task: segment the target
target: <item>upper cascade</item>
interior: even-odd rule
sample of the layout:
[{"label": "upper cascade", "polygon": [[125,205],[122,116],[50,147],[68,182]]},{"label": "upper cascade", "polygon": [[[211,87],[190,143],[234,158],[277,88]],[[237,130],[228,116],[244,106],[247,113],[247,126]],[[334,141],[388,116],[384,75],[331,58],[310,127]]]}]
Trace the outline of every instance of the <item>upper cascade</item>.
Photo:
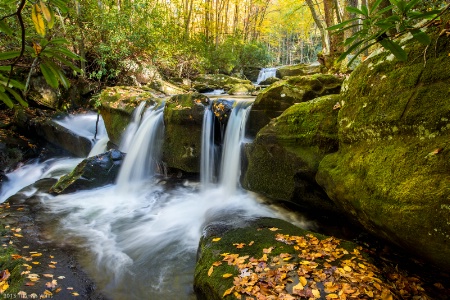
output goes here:
[{"label": "upper cascade", "polygon": [[262,68],[259,73],[258,78],[256,82],[256,84],[260,84],[263,81],[271,77],[276,77],[276,73],[278,68],[274,67],[270,68]]}]

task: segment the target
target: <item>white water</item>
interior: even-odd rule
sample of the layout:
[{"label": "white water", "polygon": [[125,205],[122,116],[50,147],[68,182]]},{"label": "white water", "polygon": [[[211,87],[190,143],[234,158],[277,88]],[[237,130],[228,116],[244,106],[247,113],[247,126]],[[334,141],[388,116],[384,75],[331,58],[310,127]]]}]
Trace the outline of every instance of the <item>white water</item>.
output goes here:
[{"label": "white water", "polygon": [[220,180],[220,184],[227,195],[231,195],[236,192],[237,186],[237,182],[239,181],[240,173],[240,166],[241,146],[245,133],[245,126],[252,102],[248,101],[238,101],[233,109],[229,118],[225,135],[221,166]]},{"label": "white water", "polygon": [[125,193],[130,191],[131,185],[139,184],[155,174],[157,169],[157,163],[159,162],[161,153],[161,147],[164,129],[163,116],[164,104],[158,108],[149,108],[145,113],[141,124],[134,135],[130,148],[121,167],[117,180],[118,191]]},{"label": "white water", "polygon": [[277,68],[275,67],[271,68],[263,68],[261,69],[257,79],[256,84],[258,84],[263,81],[271,77],[276,77],[276,74]]},{"label": "white water", "polygon": [[132,140],[140,124],[142,118],[142,114],[146,104],[146,101],[142,101],[138,106],[133,112],[132,119],[122,136],[122,138],[119,146],[119,150],[125,153],[127,153],[130,146]]},{"label": "white water", "polygon": [[41,163],[35,162],[23,166],[6,175],[7,180],[2,183],[0,190],[0,203],[2,203],[17,192],[43,178],[58,178],[72,170],[83,159],[75,158],[63,158],[59,159],[50,159]]},{"label": "white water", "polygon": [[[80,136],[86,137],[86,138],[94,142],[95,131],[96,133],[96,129],[97,113],[85,113],[87,114],[70,115],[60,120],[54,120],[55,122],[71,131]],[[101,116],[99,118],[97,134],[96,139],[101,139],[108,135],[105,128],[104,122]]]},{"label": "white water", "polygon": [[209,107],[205,110],[203,119],[202,130],[201,161],[200,172],[201,182],[201,186],[203,190],[210,188],[212,183],[214,182],[215,168],[215,160],[214,129],[214,123],[215,118],[214,114],[212,110],[212,106],[213,102],[211,100]]}]

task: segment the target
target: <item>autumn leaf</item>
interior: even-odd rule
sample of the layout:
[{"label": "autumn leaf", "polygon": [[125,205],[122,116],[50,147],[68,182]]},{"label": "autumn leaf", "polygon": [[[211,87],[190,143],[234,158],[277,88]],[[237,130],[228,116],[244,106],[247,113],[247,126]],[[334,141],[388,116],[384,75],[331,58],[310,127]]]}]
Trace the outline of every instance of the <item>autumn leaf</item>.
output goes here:
[{"label": "autumn leaf", "polygon": [[233,274],[229,273],[225,273],[227,274],[223,274],[222,277],[224,278],[228,278],[233,276]]},{"label": "autumn leaf", "polygon": [[35,26],[36,32],[43,37],[45,36],[46,31],[43,17],[41,13],[41,9],[39,5],[38,4],[34,4],[32,8],[32,20]]},{"label": "autumn leaf", "polygon": [[213,238],[212,240],[213,242],[217,242],[221,240],[221,238],[219,237],[217,238]]},{"label": "autumn leaf", "polygon": [[299,282],[298,284],[293,287],[293,288],[294,294],[296,290],[302,290],[304,289],[304,285],[303,285]]},{"label": "autumn leaf", "polygon": [[235,288],[234,286],[230,288],[225,291],[222,297],[224,297],[231,294]]},{"label": "autumn leaf", "polygon": [[236,244],[232,244],[238,249],[240,249],[245,248],[243,247],[247,244],[243,243],[234,243]]},{"label": "autumn leaf", "polygon": [[218,266],[222,265],[222,262],[221,261],[217,261],[213,263],[213,266],[217,267]]},{"label": "autumn leaf", "polygon": [[213,274],[214,268],[212,265],[208,271],[208,276],[211,276],[212,272]]},{"label": "autumn leaf", "polygon": [[10,273],[8,269],[6,269],[0,272],[0,281],[5,281],[10,277]]},{"label": "autumn leaf", "polygon": [[279,228],[273,227],[268,229],[271,231],[275,231],[279,230]]}]

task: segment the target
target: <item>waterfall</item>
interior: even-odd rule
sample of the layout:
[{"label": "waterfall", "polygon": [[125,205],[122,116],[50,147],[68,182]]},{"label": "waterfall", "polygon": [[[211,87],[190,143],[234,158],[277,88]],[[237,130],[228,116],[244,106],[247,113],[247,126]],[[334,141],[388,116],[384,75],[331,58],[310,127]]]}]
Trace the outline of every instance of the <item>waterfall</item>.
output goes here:
[{"label": "waterfall", "polygon": [[125,153],[127,153],[129,149],[132,140],[138,128],[142,118],[142,114],[146,104],[146,101],[142,101],[138,106],[133,112],[132,118],[124,133],[123,133],[121,141],[119,146],[119,150]]},{"label": "waterfall", "polygon": [[117,187],[119,191],[128,192],[130,185],[139,183],[155,174],[156,172],[156,162],[160,159],[163,134],[164,129],[163,118],[164,105],[157,107],[151,107],[147,109],[142,119],[141,125],[138,128],[130,144],[129,150],[125,158],[117,179]]},{"label": "waterfall", "polygon": [[201,158],[201,165],[200,172],[201,182],[201,186],[203,190],[207,189],[214,181],[215,165],[214,154],[215,156],[214,135],[214,124],[215,116],[213,112],[212,107],[213,102],[211,101],[210,105],[205,111],[203,119],[202,130]]},{"label": "waterfall", "polygon": [[261,84],[259,83],[271,77],[276,77],[276,74],[277,68],[273,67],[274,68],[262,68],[259,73],[258,78],[256,82],[256,84]]},{"label": "waterfall", "polygon": [[236,193],[237,184],[240,174],[240,164],[241,144],[245,134],[245,127],[249,111],[253,102],[249,101],[238,101],[233,109],[228,122],[225,134],[221,164],[220,181],[220,185],[228,195]]}]

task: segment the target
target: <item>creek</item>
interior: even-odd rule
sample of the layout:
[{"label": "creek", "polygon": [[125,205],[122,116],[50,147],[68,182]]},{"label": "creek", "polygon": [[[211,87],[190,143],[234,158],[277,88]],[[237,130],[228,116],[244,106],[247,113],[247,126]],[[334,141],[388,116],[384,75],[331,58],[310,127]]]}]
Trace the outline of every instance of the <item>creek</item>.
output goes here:
[{"label": "creek", "polygon": [[[163,116],[164,106],[144,108],[144,104],[138,106],[131,122],[124,134],[120,147],[122,151],[127,152],[116,183],[95,189],[55,196],[30,188],[23,193],[23,197],[37,196],[44,209],[40,212],[47,238],[62,245],[70,245],[78,249],[77,259],[103,293],[110,299],[195,299],[193,280],[198,245],[204,227],[212,222],[231,225],[238,220],[269,216],[297,221],[287,213],[260,200],[257,195],[243,190],[239,186],[241,144],[245,137],[245,124],[252,101],[237,101],[230,116],[226,130],[222,128],[222,144],[218,145],[214,136],[214,114],[208,109],[204,116],[201,167],[201,182],[165,178],[161,158],[161,148],[164,131]],[[81,160],[67,157],[28,164],[7,176],[8,180],[2,187],[0,195],[2,202],[21,189],[43,178],[56,178],[71,171]],[[73,116],[61,123],[77,133],[79,123],[84,128],[91,128],[95,118],[87,119],[83,116]],[[105,139],[101,135],[95,145],[102,145],[97,151],[105,150]]]}]

